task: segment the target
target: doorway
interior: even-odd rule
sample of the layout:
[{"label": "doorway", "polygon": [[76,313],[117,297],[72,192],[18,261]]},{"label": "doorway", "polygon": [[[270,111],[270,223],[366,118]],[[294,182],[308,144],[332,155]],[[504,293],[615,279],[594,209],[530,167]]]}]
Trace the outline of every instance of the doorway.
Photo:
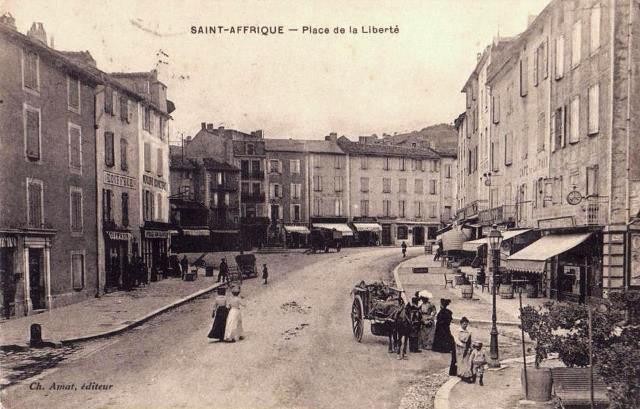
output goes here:
[{"label": "doorway", "polygon": [[16,314],[15,313],[16,278],[14,274],[13,263],[13,248],[0,248],[0,278],[2,289],[2,316],[7,319]]},{"label": "doorway", "polygon": [[387,224],[383,224],[382,226],[382,230],[381,234],[382,238],[382,245],[391,245],[391,225]]},{"label": "doorway", "polygon": [[33,310],[40,310],[46,308],[45,301],[45,284],[43,266],[43,249],[39,248],[29,248],[28,251],[29,277],[29,292]]},{"label": "doorway", "polygon": [[414,226],[413,229],[413,245],[423,245],[424,243],[424,227],[420,226]]}]

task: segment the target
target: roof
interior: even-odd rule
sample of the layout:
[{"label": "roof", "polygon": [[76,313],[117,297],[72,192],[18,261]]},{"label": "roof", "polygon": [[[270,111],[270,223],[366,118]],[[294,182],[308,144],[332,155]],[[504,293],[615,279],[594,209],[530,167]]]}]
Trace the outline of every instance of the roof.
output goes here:
[{"label": "roof", "polygon": [[417,148],[386,144],[380,144],[358,143],[350,141],[345,137],[338,138],[338,145],[347,153],[354,155],[394,156],[402,157],[406,157],[418,159],[436,159],[440,157],[437,152],[432,149],[416,147]]},{"label": "roof", "polygon": [[193,160],[187,158],[183,158],[182,153],[175,154],[172,151],[170,154],[170,169],[196,169],[197,167]]},{"label": "roof", "polygon": [[203,158],[203,163],[205,168],[209,170],[219,170],[234,171],[238,171],[241,170],[237,167],[227,163],[218,161],[212,158]]},{"label": "roof", "polygon": [[266,151],[279,151],[309,153],[321,153],[338,154],[343,155],[344,153],[337,143],[331,141],[319,140],[305,140],[283,139],[265,139],[265,147]]},{"label": "roof", "polygon": [[433,149],[438,155],[442,157],[446,157],[457,158],[457,148],[451,147],[449,148],[433,148]]}]

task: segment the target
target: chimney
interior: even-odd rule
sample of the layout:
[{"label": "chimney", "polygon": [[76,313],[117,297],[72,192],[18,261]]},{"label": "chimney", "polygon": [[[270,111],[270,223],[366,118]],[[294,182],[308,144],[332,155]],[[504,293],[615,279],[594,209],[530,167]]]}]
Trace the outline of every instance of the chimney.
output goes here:
[{"label": "chimney", "polygon": [[15,22],[15,18],[8,12],[0,16],[0,24],[7,26],[14,30],[17,30]]},{"label": "chimney", "polygon": [[41,42],[46,46],[47,44],[46,33],[44,29],[43,24],[40,22],[34,22],[26,35],[30,37]]},{"label": "chimney", "polygon": [[207,126],[206,122],[201,122],[201,128],[202,130],[206,130],[206,124]]},{"label": "chimney", "polygon": [[259,139],[263,139],[263,130],[256,130],[254,133],[257,138]]},{"label": "chimney", "polygon": [[207,122],[206,127],[208,131],[212,131],[214,130],[213,125],[212,123],[208,123]]},{"label": "chimney", "polygon": [[328,141],[337,142],[337,133],[335,132],[331,132],[329,135],[325,136],[325,141]]}]

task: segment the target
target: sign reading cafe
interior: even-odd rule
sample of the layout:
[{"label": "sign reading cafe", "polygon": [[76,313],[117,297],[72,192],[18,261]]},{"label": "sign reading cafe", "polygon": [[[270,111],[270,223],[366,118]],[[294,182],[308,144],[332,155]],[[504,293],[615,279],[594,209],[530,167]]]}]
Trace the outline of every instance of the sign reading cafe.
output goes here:
[{"label": "sign reading cafe", "polygon": [[133,189],[135,188],[135,178],[129,176],[121,175],[108,171],[104,171],[104,184]]},{"label": "sign reading cafe", "polygon": [[146,175],[143,175],[143,183],[147,185],[166,190],[166,182],[162,180]]}]

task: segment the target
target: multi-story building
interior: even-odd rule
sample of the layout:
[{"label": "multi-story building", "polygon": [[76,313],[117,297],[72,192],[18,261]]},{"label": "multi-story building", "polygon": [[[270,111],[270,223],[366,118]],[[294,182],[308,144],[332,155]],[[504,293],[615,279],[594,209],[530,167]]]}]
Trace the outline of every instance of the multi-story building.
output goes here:
[{"label": "multi-story building", "polygon": [[169,126],[170,114],[175,108],[174,104],[167,99],[167,86],[158,80],[156,69],[149,72],[127,73],[111,73],[111,77],[133,90],[143,98],[137,106],[137,121],[138,167],[136,171],[139,194],[139,211],[141,238],[141,248],[140,253],[149,271],[164,268],[170,244],[170,233],[172,228],[169,222]]},{"label": "multi-story building", "polygon": [[489,184],[492,199],[487,210],[480,212],[479,221],[486,225],[494,223],[512,227],[536,229],[543,237],[518,252],[507,252],[506,267],[514,274],[524,274],[540,284],[545,293],[553,298],[583,301],[590,296],[599,296],[613,290],[639,287],[640,232],[637,225],[640,208],[640,167],[637,148],[640,121],[630,113],[640,107],[640,94],[632,92],[640,64],[640,50],[632,41],[634,33],[640,29],[639,10],[632,0],[572,2],[553,0],[530,24],[488,67],[487,78],[492,104],[491,114],[489,162],[492,175]]},{"label": "multi-story building", "polygon": [[347,153],[347,174],[350,209],[349,215],[353,218],[355,228],[358,234],[376,229],[374,238],[384,245],[399,244],[404,241],[409,245],[422,245],[427,240],[434,240],[442,222],[451,217],[454,202],[455,176],[455,153],[450,154],[444,159],[435,151],[427,147],[411,146],[402,146],[378,143],[372,143],[365,138],[356,143],[342,137],[338,141],[340,148]]},{"label": "multi-story building", "polygon": [[310,141],[286,139],[265,139],[267,169],[269,214],[271,222],[270,227],[276,237],[289,247],[298,247],[305,244],[309,232],[308,225],[307,163],[309,146],[313,146],[315,141]]},{"label": "multi-story building", "polygon": [[95,295],[99,286],[96,268],[96,228],[94,212],[96,205],[96,145],[94,97],[96,87],[102,80],[92,72],[47,45],[46,33],[41,23],[34,23],[27,35],[19,34],[10,15],[0,17],[0,64],[3,68],[0,82],[3,98],[0,119],[2,126],[0,157],[0,267],[2,315],[8,318],[79,301]]}]

